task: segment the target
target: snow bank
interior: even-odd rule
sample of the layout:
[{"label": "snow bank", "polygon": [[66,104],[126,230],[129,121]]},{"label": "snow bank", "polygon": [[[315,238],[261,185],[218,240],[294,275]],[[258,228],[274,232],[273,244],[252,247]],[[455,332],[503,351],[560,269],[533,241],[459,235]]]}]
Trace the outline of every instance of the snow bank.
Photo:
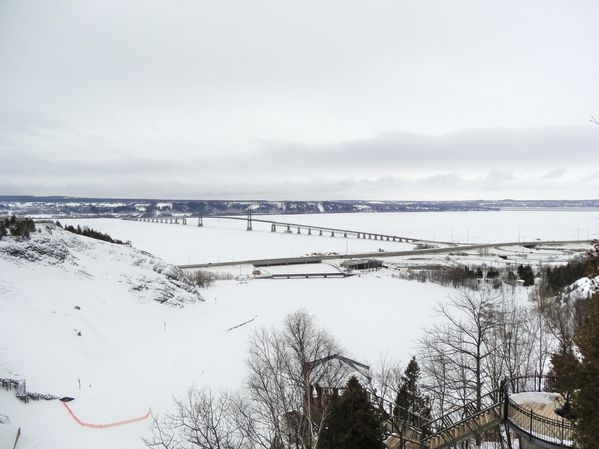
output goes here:
[{"label": "snow bank", "polygon": [[599,291],[599,276],[593,278],[584,277],[578,280],[569,286],[571,293],[572,297],[579,299],[585,299],[589,297],[593,294]]},{"label": "snow bank", "polygon": [[[53,267],[56,275],[64,278],[71,276],[83,279],[97,278],[122,283],[139,299],[149,299],[177,306],[202,299],[198,289],[185,276],[181,270],[146,252],[121,245],[117,245],[77,235],[50,224],[38,224],[38,232],[34,233],[30,240],[6,238],[0,242],[0,263],[6,267],[4,279],[4,289],[19,275],[13,270],[26,269],[35,270],[34,266]],[[31,280],[44,281],[33,272]]]},{"label": "snow bank", "polygon": [[563,419],[555,413],[555,409],[562,407],[565,401],[562,395],[558,393],[546,392],[524,392],[510,395],[510,399],[527,410],[533,410],[538,415],[553,419],[559,420]]}]

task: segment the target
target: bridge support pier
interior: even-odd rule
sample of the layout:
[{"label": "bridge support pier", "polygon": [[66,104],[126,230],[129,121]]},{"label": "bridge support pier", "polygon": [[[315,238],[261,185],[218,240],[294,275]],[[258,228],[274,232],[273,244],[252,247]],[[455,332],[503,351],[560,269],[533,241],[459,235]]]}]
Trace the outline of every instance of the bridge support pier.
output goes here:
[{"label": "bridge support pier", "polygon": [[334,231],[331,231],[331,237],[334,237],[335,235]]},{"label": "bridge support pier", "polygon": [[322,236],[323,235],[322,230],[321,228],[319,231],[319,236]]},{"label": "bridge support pier", "polygon": [[205,203],[199,203],[198,206],[198,227],[203,227],[203,215],[205,211]]},{"label": "bridge support pier", "polygon": [[253,226],[252,222],[251,211],[247,216],[247,222],[246,231],[251,231],[253,230]]},{"label": "bridge support pier", "polygon": [[301,234],[301,229],[298,225],[297,230],[297,234]]},{"label": "bridge support pier", "polygon": [[275,223],[272,223],[271,226],[271,232],[276,232],[276,227]]},{"label": "bridge support pier", "polygon": [[308,228],[308,235],[311,235],[311,228]]},{"label": "bridge support pier", "polygon": [[289,233],[291,233],[292,232],[290,228],[290,224],[289,226],[288,224],[286,232]]},{"label": "bridge support pier", "polygon": [[347,238],[347,234],[348,233],[344,232],[344,238]]}]

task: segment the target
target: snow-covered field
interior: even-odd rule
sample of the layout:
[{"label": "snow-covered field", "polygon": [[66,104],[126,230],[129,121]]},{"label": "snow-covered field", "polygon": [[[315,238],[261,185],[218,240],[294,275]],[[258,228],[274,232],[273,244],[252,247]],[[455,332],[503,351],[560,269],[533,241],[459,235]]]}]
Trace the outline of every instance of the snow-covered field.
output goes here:
[{"label": "snow-covered field", "polygon": [[[235,388],[240,386],[245,375],[244,361],[248,334],[260,326],[279,326],[286,313],[303,308],[316,316],[318,323],[334,334],[354,358],[375,365],[383,355],[407,362],[423,324],[432,321],[434,305],[448,296],[451,290],[435,285],[404,281],[378,273],[344,279],[291,280],[287,281],[253,280],[247,282],[221,281],[202,291],[205,302],[187,303],[183,308],[142,299],[122,275],[132,270],[126,266],[131,250],[64,233],[66,238],[83,249],[89,260],[79,257],[76,263],[18,263],[5,254],[1,260],[0,283],[0,377],[26,378],[29,391],[72,396],[78,398],[70,404],[81,419],[94,423],[105,423],[142,415],[150,408],[157,413],[165,411],[171,404],[171,395],[181,395],[191,384]],[[22,448],[104,448],[109,447],[140,448],[144,445],[139,438],[147,429],[147,422],[109,429],[80,428],[58,401],[21,403],[10,394],[0,389],[2,413],[9,415],[12,423],[22,426]],[[120,260],[108,257],[111,251],[120,252]],[[232,327],[252,319],[251,323],[229,331]],[[149,278],[150,287],[156,283]]]},{"label": "snow-covered field", "polygon": [[[36,235],[33,240],[48,238],[68,240],[72,257],[51,261],[21,260],[8,251],[0,259],[0,377],[26,378],[29,391],[77,397],[71,406],[81,419],[94,423],[104,423],[143,415],[149,407],[157,414],[171,406],[171,396],[183,394],[190,385],[236,388],[242,384],[245,374],[244,362],[248,335],[259,326],[279,326],[285,314],[304,307],[318,322],[336,337],[353,358],[376,366],[382,356],[407,362],[422,328],[435,320],[434,306],[452,294],[452,289],[436,285],[399,280],[389,270],[343,279],[328,279],[219,281],[201,292],[205,302],[192,302],[183,288],[174,304],[147,300],[163,298],[171,268],[139,250],[149,251],[171,263],[181,263],[269,257],[297,256],[314,252],[356,252],[412,248],[400,243],[276,233],[271,233],[268,225],[255,224],[253,232],[247,232],[243,221],[205,220],[205,226],[144,223],[113,219],[67,220],[68,224],[83,224],[123,240],[131,240],[134,248],[112,245],[56,231],[52,236]],[[275,217],[278,221],[299,222],[432,239],[450,240],[453,226],[455,240],[459,240],[460,224],[468,227],[469,241],[516,241],[519,225],[523,238],[576,239],[578,231],[596,237],[599,212],[472,212],[462,213],[368,214]],[[21,448],[143,448],[140,438],[147,430],[147,421],[108,429],[91,429],[78,426],[58,401],[21,403],[12,395],[0,389],[0,414],[8,414],[12,423],[22,428]],[[297,267],[273,267],[266,270],[275,273],[298,271]],[[302,266],[313,271],[335,271],[331,266]],[[250,273],[252,266],[240,266],[238,274]],[[0,241],[0,249],[11,245],[11,238]],[[518,287],[516,295],[526,297],[526,289]],[[251,319],[247,325],[228,330]],[[149,287],[140,289],[140,280]]]},{"label": "snow-covered field", "polygon": [[[401,250],[412,249],[413,245],[404,243],[324,236],[300,234],[271,233],[269,224],[255,223],[251,232],[245,231],[245,221],[205,218],[203,227],[196,227],[197,219],[190,219],[187,226],[171,224],[138,222],[115,219],[88,219],[64,220],[64,223],[91,227],[123,240],[131,240],[133,245],[147,250],[175,264],[202,263],[276,257],[296,257],[315,252],[351,253]],[[332,214],[265,216],[258,217],[284,222],[325,226],[406,237],[467,243],[504,242],[542,240],[570,240],[599,238],[599,211],[558,211],[547,211],[450,212],[364,214]]]}]

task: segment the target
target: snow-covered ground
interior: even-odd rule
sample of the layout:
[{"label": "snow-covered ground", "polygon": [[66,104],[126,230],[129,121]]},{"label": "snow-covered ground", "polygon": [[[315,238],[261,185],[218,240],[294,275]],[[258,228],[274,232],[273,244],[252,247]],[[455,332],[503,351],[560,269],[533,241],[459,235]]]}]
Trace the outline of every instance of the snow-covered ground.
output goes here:
[{"label": "snow-covered ground", "polygon": [[134,246],[144,249],[162,257],[169,262],[178,264],[214,262],[283,257],[296,257],[315,252],[344,254],[348,252],[376,252],[380,248],[388,250],[397,250],[412,249],[413,245],[396,242],[361,240],[350,238],[323,236],[279,232],[271,234],[269,225],[256,223],[252,232],[245,231],[245,222],[234,220],[220,220],[216,219],[206,220],[204,227],[196,227],[196,220],[189,220],[187,226],[170,224],[138,222],[118,219],[78,219],[62,221],[66,224],[86,226],[102,231],[122,240],[130,240]]},{"label": "snow-covered ground", "polygon": [[[123,240],[131,240],[134,248],[112,245],[57,231],[34,236],[33,245],[43,246],[44,239],[57,239],[58,253],[35,258],[39,251],[5,251],[18,245],[8,238],[0,242],[0,377],[26,378],[29,391],[77,397],[71,406],[81,419],[94,423],[104,423],[143,415],[150,406],[156,414],[170,408],[172,395],[181,395],[190,385],[238,388],[245,377],[245,358],[248,335],[259,326],[279,326],[285,314],[304,307],[347,348],[351,357],[375,366],[383,355],[406,362],[412,353],[421,328],[435,320],[434,306],[452,294],[452,289],[436,285],[399,280],[389,270],[343,279],[327,279],[219,281],[201,292],[205,302],[193,301],[194,293],[182,284],[173,284],[173,267],[140,250],[145,250],[171,263],[180,263],[302,255],[317,252],[356,252],[399,249],[411,249],[411,245],[390,242],[272,233],[267,225],[254,224],[254,231],[247,232],[243,221],[207,220],[201,229],[191,219],[187,226],[108,219],[67,220],[68,224],[86,225]],[[536,229],[538,238],[570,239],[580,226],[582,236],[596,232],[599,214],[588,212],[550,212],[567,218],[551,221],[545,212],[472,212],[464,213],[370,214],[299,216],[276,217],[278,221],[302,222],[360,230],[451,241],[450,227],[454,226],[454,240],[466,240],[458,237],[459,223],[468,223],[469,241],[516,241],[518,224],[522,220],[522,239],[529,239],[523,229]],[[12,423],[22,427],[21,448],[144,448],[139,438],[147,429],[147,422],[101,430],[79,427],[58,401],[21,403],[12,395],[0,389],[0,414],[9,415]],[[301,268],[270,267],[267,272],[294,272]],[[241,276],[252,272],[253,266],[235,266]],[[302,266],[309,270],[335,270],[330,266]],[[563,252],[554,254],[548,249],[546,257],[563,257]],[[518,288],[517,295],[526,297],[526,289]],[[227,331],[249,320],[246,325]],[[464,259],[480,257],[476,253]],[[164,303],[154,300],[172,299]]]},{"label": "snow-covered ground", "polygon": [[[204,218],[204,227],[196,227],[197,219],[189,219],[187,226],[171,224],[138,222],[116,219],[90,219],[64,220],[64,223],[91,227],[123,240],[131,240],[133,245],[147,250],[175,264],[203,263],[277,257],[295,257],[316,252],[339,254],[413,249],[411,244],[350,238],[311,235],[279,232],[271,233],[269,224],[255,222],[251,232],[245,231],[245,221]],[[542,240],[573,240],[599,237],[599,211],[499,211],[495,212],[462,212],[327,214],[270,216],[255,217],[285,222],[325,226],[415,238],[472,243],[499,242],[530,241],[538,238]]]},{"label": "snow-covered ground", "polygon": [[[135,267],[135,261],[148,255],[134,249],[104,243],[56,230],[51,234],[37,234],[29,245],[47,247],[47,240],[54,240],[59,249],[67,240],[73,249],[62,259],[54,257],[27,260],[11,251],[3,251],[0,260],[0,377],[25,378],[30,391],[77,397],[70,405],[82,420],[94,423],[105,423],[143,415],[149,407],[157,414],[171,406],[171,395],[181,395],[191,384],[235,388],[241,385],[245,375],[244,363],[248,334],[260,326],[279,326],[286,313],[304,308],[335,336],[354,358],[375,365],[383,354],[407,362],[422,325],[431,321],[435,304],[445,299],[452,291],[443,287],[399,280],[387,274],[378,273],[343,279],[318,279],[279,281],[251,280],[245,283],[222,281],[202,291],[205,302],[187,302],[183,308],[152,300],[163,280],[151,267],[161,264],[156,260]],[[147,421],[109,429],[90,429],[79,426],[58,401],[21,403],[10,393],[0,390],[1,413],[8,415],[12,423],[22,428],[21,448],[144,448],[139,436],[147,431]],[[6,239],[0,242],[0,249],[29,246]],[[149,289],[139,292],[136,280],[145,278]],[[232,327],[252,319],[251,323],[229,331]]]}]

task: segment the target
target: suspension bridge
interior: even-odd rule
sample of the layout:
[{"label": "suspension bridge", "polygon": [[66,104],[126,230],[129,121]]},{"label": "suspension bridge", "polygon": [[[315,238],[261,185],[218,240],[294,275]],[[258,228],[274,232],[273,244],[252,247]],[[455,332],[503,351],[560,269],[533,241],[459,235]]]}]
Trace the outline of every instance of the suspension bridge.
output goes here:
[{"label": "suspension bridge", "polygon": [[[271,232],[282,232],[290,234],[298,234],[362,239],[392,242],[411,243],[456,245],[455,243],[415,238],[376,232],[370,232],[332,227],[286,222],[260,218],[256,218],[250,214],[246,216],[199,216],[197,226],[202,228],[205,220],[228,220],[245,222],[245,229],[252,232],[255,223],[265,224],[269,227]],[[175,217],[137,217],[126,219],[144,222],[187,225],[187,218]]]}]

